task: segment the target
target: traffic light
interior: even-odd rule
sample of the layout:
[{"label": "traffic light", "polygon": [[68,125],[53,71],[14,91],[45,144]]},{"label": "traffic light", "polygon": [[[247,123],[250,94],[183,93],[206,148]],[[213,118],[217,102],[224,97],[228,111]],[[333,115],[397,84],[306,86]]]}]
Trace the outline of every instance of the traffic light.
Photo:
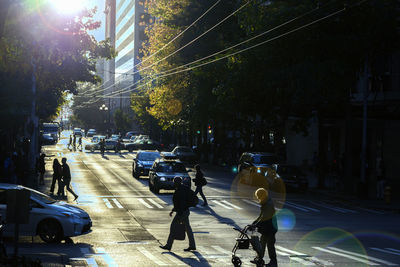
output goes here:
[{"label": "traffic light", "polygon": [[200,130],[197,130],[196,133],[199,134],[200,134]]}]

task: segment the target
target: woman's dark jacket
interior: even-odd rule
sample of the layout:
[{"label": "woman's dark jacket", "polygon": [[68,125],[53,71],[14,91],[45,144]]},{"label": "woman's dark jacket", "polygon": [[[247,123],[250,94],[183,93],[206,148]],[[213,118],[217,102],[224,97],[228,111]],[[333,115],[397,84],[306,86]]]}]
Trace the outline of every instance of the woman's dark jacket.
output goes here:
[{"label": "woman's dark jacket", "polygon": [[261,234],[274,234],[278,231],[278,227],[276,217],[274,205],[272,199],[268,199],[265,203],[261,204],[260,210],[260,214],[257,219],[252,223],[257,226],[258,230]]}]

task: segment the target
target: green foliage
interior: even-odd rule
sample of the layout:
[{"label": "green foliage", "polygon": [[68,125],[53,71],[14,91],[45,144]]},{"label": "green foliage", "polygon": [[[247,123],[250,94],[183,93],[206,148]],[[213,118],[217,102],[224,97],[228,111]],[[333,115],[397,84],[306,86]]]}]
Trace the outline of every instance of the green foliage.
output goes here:
[{"label": "green foliage", "polygon": [[118,109],[114,111],[114,120],[117,132],[123,133],[131,129],[132,127],[132,121],[128,114],[122,110],[120,109]]}]

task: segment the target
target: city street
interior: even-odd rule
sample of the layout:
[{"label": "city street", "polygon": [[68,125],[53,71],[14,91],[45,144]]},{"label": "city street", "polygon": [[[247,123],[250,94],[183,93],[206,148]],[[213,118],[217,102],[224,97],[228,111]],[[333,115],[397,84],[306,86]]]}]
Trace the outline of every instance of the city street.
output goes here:
[{"label": "city street", "polygon": [[[60,244],[45,244],[38,238],[21,238],[20,249],[21,254],[43,257],[55,263],[76,266],[231,266],[231,253],[237,234],[233,227],[243,228],[258,216],[259,206],[254,199],[239,196],[233,188],[236,174],[214,167],[207,166],[204,170],[208,183],[204,190],[209,202],[209,207],[202,207],[202,199],[197,208],[191,208],[190,220],[195,236],[197,250],[193,252],[183,252],[189,241],[175,241],[171,253],[158,248],[166,243],[171,219],[168,214],[172,207],[172,191],[162,191],[158,196],[149,191],[147,176],[136,179],[132,177],[132,160],[136,153],[124,152],[120,155],[107,151],[103,158],[99,152],[74,152],[67,149],[68,139],[64,136],[56,146],[44,146],[44,152],[49,156],[46,160],[46,187],[40,187],[41,192],[48,193],[51,176],[51,164],[54,157],[61,158],[66,157],[70,166],[72,175],[72,188],[80,196],[75,203],[69,193],[67,201],[84,209],[88,212],[93,222],[92,232],[86,235],[75,237]],[[351,206],[332,199],[315,197],[311,194],[288,194],[283,208],[278,211],[279,230],[276,245],[279,266],[398,266],[400,262],[400,243],[399,234],[400,216],[391,212]],[[244,266],[253,266],[249,261],[254,258],[255,252],[250,249],[238,250],[237,254],[241,259]],[[12,241],[7,242],[8,252],[12,253]]]}]

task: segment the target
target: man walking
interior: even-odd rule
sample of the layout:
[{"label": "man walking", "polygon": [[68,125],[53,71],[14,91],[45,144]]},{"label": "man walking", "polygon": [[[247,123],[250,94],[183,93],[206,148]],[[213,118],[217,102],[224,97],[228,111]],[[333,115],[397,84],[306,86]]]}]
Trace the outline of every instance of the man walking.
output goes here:
[{"label": "man walking", "polygon": [[189,217],[190,211],[187,202],[188,188],[182,184],[182,177],[175,177],[173,181],[174,182],[175,192],[173,196],[173,202],[174,206],[172,210],[169,215],[172,216],[173,212],[177,212],[175,216],[171,223],[169,236],[166,245],[159,247],[166,250],[171,250],[174,239],[174,233],[173,231],[175,224],[182,223],[184,224],[186,233],[188,237],[189,241],[189,247],[183,250],[188,251],[196,250],[195,242],[193,234],[192,229],[189,222]]},{"label": "man walking", "polygon": [[66,164],[67,160],[66,158],[62,158],[62,175],[63,183],[67,191],[69,191],[73,196],[74,194],[74,199],[75,201],[78,197],[78,196],[70,187],[71,178],[70,169],[67,163]]},{"label": "man walking", "polygon": [[207,184],[207,180],[205,179],[204,175],[201,170],[199,164],[195,165],[196,174],[195,175],[195,179],[193,179],[194,182],[196,187],[195,192],[195,194],[200,193],[201,196],[203,200],[203,206],[207,206],[208,205],[207,200],[203,192],[202,187],[206,185]]}]

